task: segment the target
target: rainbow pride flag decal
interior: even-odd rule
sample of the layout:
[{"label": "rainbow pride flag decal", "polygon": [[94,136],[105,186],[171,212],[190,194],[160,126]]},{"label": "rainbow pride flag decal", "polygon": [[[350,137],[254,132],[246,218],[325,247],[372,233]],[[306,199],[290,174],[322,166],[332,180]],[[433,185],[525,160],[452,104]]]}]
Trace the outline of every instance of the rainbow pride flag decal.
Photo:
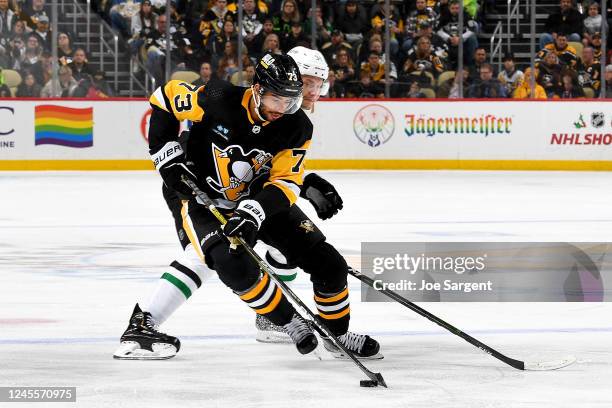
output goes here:
[{"label": "rainbow pride flag decal", "polygon": [[93,108],[73,108],[51,105],[40,105],[35,107],[35,145],[51,144],[77,148],[84,148],[93,146]]}]

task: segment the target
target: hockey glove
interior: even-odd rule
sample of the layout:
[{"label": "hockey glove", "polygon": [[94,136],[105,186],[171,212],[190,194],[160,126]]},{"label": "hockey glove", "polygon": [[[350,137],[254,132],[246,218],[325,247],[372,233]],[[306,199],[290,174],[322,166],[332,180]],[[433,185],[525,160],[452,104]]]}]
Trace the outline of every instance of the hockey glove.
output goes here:
[{"label": "hockey glove", "polygon": [[160,168],[159,171],[165,184],[170,188],[176,191],[183,198],[189,199],[194,196],[194,191],[182,181],[184,177],[199,185],[197,178],[193,172],[185,162],[177,161],[178,162],[169,163]]},{"label": "hockey glove", "polygon": [[340,196],[332,184],[314,173],[309,173],[304,179],[301,196],[306,199],[312,204],[316,211],[318,216],[323,220],[331,218],[343,208],[343,202]]},{"label": "hockey glove", "polygon": [[262,223],[265,219],[265,214],[260,204],[254,200],[242,200],[223,228],[223,232],[228,238],[238,237],[242,238],[251,247],[255,245],[258,231]]}]

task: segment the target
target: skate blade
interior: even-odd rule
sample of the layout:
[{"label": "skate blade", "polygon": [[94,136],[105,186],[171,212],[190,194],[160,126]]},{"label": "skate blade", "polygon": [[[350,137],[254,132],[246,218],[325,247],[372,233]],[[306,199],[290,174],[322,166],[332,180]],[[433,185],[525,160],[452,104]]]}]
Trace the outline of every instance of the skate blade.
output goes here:
[{"label": "skate blade", "polygon": [[[347,360],[351,359],[341,350],[335,349],[331,349],[327,347],[324,347],[326,351],[330,353],[335,359]],[[384,354],[383,356],[380,352],[376,354],[371,356],[359,356],[356,354],[353,355],[359,360],[379,360],[384,358]]]},{"label": "skate blade", "polygon": [[293,344],[293,342],[287,334],[278,332],[270,331],[264,331],[258,330],[256,337],[256,341],[263,343],[284,344]]},{"label": "skate blade", "polygon": [[126,360],[165,360],[174,357],[177,353],[176,347],[172,345],[163,343],[154,343],[152,346],[153,351],[140,348],[140,345],[136,342],[122,342],[118,349],[117,349],[113,355],[113,359]]}]

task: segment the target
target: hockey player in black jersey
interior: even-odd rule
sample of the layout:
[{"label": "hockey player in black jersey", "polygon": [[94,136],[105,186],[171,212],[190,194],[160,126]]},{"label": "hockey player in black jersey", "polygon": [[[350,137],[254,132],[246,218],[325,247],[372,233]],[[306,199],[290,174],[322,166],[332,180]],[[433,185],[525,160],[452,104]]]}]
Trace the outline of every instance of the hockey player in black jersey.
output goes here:
[{"label": "hockey player in black jersey", "polygon": [[[149,137],[152,156],[166,186],[184,197],[182,227],[194,250],[211,268],[216,270],[221,280],[257,312],[285,328],[302,353],[310,352],[316,345],[316,339],[308,326],[297,315],[280,290],[266,275],[261,273],[244,253],[231,253],[226,236],[240,236],[252,244],[258,238],[275,246],[298,261],[298,265],[310,274],[320,315],[328,326],[348,343],[363,349],[366,342],[378,352],[378,344],[367,336],[347,333],[349,312],[346,282],[347,266],[342,257],[329,245],[316,227],[294,204],[300,192],[304,156],[310,142],[312,125],[302,112],[289,116],[300,106],[301,81],[294,62],[288,57],[267,55],[258,63],[256,82],[252,90],[219,84],[198,88],[174,80],[155,92],[151,99],[153,107]],[[222,231],[215,220],[193,197],[190,190],[180,182],[180,177],[188,177],[215,199],[217,207],[234,213]],[[137,342],[139,323],[146,322],[147,313],[136,309],[130,326],[122,338],[122,343]],[[179,120],[188,119],[195,122],[185,150],[177,140]],[[187,293],[191,288],[184,282],[180,282]],[[129,358],[129,352],[124,355],[114,354],[119,358]],[[200,278],[195,274],[193,281],[197,284]]]}]

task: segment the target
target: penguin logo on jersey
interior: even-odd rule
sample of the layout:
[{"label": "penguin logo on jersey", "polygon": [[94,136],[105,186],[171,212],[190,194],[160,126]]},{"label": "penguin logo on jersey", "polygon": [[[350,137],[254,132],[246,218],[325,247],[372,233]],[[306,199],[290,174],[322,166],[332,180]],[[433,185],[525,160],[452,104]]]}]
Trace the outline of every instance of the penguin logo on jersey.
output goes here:
[{"label": "penguin logo on jersey", "polygon": [[269,173],[271,166],[267,163],[272,159],[273,155],[258,149],[253,149],[246,154],[240,145],[231,145],[223,149],[212,143],[212,153],[214,158],[217,175],[217,180],[210,176],[205,179],[209,186],[214,190],[224,195],[227,200],[236,201],[250,193],[250,184],[261,176]]}]

